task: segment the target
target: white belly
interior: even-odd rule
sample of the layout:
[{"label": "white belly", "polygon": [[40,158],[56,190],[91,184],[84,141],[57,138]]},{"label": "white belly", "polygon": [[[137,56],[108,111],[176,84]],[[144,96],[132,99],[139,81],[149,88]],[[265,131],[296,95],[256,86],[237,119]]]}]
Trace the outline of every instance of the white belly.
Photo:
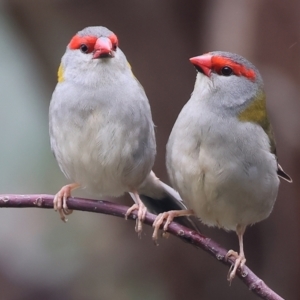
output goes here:
[{"label": "white belly", "polygon": [[92,195],[105,196],[118,196],[136,189],[151,171],[154,160],[155,152],[155,140],[151,130],[148,131],[137,126],[131,126],[131,130],[127,130],[125,126],[116,122],[105,122],[105,125],[101,120],[101,115],[97,114],[97,117],[91,116],[85,120],[85,125],[78,130],[72,123],[71,127],[66,119],[58,127],[52,129],[53,132],[51,140],[51,144],[60,168],[71,181],[78,183]]},{"label": "white belly", "polygon": [[218,226],[230,230],[235,230],[237,225],[249,225],[267,218],[271,212],[276,199],[279,182],[277,174],[277,163],[274,155],[269,152],[267,148],[263,149],[258,146],[254,156],[252,147],[247,147],[247,138],[253,142],[254,137],[250,135],[239,141],[235,137],[235,133],[232,133],[233,140],[227,140],[225,135],[214,134],[210,127],[210,135],[206,135],[205,130],[198,130],[199,137],[191,136],[191,131],[187,126],[185,131],[181,125],[179,130],[173,129],[167,148],[167,167],[172,184],[178,191],[183,199],[202,221],[209,226]]}]

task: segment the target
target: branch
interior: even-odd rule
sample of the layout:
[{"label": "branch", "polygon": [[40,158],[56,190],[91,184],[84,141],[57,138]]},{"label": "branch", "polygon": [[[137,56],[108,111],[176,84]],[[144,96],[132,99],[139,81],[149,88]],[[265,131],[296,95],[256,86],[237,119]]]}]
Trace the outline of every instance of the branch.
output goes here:
[{"label": "branch", "polygon": [[[167,231],[173,235],[207,252],[219,261],[228,266],[233,265],[233,260],[229,259],[228,261],[225,260],[225,256],[228,251],[220,246],[210,238],[189,229],[175,222],[171,222]],[[71,209],[106,214],[124,218],[128,207],[107,201],[101,200],[95,200],[69,197],[68,202],[68,207]],[[19,195],[10,194],[6,195],[0,195],[0,207],[19,208],[31,207],[53,209],[53,195],[40,194],[32,195]],[[272,290],[246,266],[243,267],[243,272],[239,269],[237,273],[238,277],[245,283],[248,288],[262,299],[273,300],[283,300],[283,298],[281,297]],[[154,214],[147,213],[145,218],[144,223],[151,226],[156,217]],[[128,219],[135,220],[138,215],[134,212],[129,215]]]}]

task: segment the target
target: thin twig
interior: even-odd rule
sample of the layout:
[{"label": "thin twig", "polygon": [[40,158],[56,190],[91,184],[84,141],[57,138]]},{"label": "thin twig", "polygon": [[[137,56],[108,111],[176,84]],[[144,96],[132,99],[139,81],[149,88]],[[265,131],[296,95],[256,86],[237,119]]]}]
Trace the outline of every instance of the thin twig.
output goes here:
[{"label": "thin twig", "polygon": [[[230,259],[226,262],[225,257],[227,250],[223,248],[210,238],[189,229],[175,222],[173,222],[169,225],[168,232],[184,241],[204,250],[221,262],[226,265],[230,266],[234,261]],[[75,198],[69,197],[67,204],[70,209],[106,214],[120,217],[124,217],[128,207],[119,204],[101,200],[95,200],[79,198]],[[8,194],[6,195],[0,195],[0,207],[17,208],[33,207],[40,208],[53,208],[53,195],[40,194],[32,195],[26,195]],[[281,297],[272,290],[246,266],[244,266],[242,271],[238,270],[237,275],[247,286],[250,290],[263,299],[272,300],[283,300],[283,298]],[[156,216],[147,212],[144,223],[151,226]],[[134,211],[127,219],[135,220],[138,217]]]}]

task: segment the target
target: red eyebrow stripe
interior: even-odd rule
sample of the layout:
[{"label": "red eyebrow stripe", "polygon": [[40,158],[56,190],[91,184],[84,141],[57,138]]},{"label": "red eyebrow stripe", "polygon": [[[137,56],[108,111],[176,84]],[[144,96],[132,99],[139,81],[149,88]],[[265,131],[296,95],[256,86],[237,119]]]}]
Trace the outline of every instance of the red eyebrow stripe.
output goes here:
[{"label": "red eyebrow stripe", "polygon": [[118,45],[118,39],[116,35],[115,34],[111,34],[109,37],[110,41],[111,39],[112,44]]},{"label": "red eyebrow stripe", "polygon": [[225,57],[215,56],[213,56],[212,59],[212,63],[213,69],[217,71],[224,67],[224,66],[228,66],[232,68],[234,73],[237,75],[246,77],[251,80],[255,80],[255,73],[252,69],[248,69],[244,66],[234,62],[230,59]]},{"label": "red eyebrow stripe", "polygon": [[71,40],[69,44],[69,48],[72,49],[79,49],[82,44],[85,44],[89,49],[93,48],[96,42],[97,38],[94,36],[81,36],[75,35]]}]

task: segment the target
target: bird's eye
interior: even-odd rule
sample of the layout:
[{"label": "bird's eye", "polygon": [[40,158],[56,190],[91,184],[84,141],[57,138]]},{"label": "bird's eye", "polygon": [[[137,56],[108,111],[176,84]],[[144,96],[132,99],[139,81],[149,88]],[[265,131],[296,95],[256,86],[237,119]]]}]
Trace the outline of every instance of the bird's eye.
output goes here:
[{"label": "bird's eye", "polygon": [[233,72],[232,68],[231,68],[227,66],[226,66],[222,68],[221,71],[221,75],[228,76],[232,75],[233,73]]},{"label": "bird's eye", "polygon": [[81,52],[86,53],[86,55],[89,51],[89,49],[87,45],[83,44],[81,44],[80,47]]},{"label": "bird's eye", "polygon": [[116,35],[115,34],[111,34],[109,37],[110,40],[112,44],[112,50],[115,51],[117,50],[118,44],[118,39]]},{"label": "bird's eye", "polygon": [[115,43],[113,44],[112,45],[112,50],[115,51],[117,50],[117,44]]}]

